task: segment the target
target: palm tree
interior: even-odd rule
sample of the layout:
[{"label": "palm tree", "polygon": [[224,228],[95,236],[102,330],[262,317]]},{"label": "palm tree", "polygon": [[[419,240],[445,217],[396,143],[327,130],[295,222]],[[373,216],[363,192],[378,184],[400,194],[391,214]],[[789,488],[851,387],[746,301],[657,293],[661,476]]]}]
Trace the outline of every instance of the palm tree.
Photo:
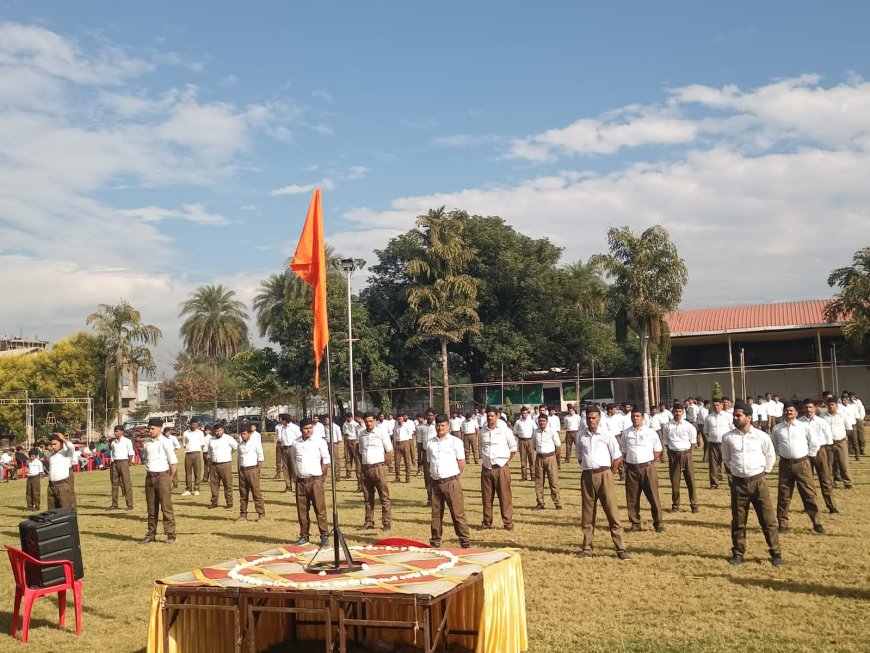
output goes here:
[{"label": "palm tree", "polygon": [[157,344],[163,336],[161,330],[156,326],[142,323],[141,313],[123,299],[119,305],[99,304],[97,311],[86,317],[86,323],[93,328],[105,353],[106,361],[105,371],[107,394],[114,392],[114,407],[118,422],[122,421],[121,405],[122,387],[125,372],[129,375],[133,389],[137,388],[139,371],[152,372],[157,368],[149,347]]},{"label": "palm tree", "polygon": [[587,265],[599,265],[614,280],[611,289],[611,296],[616,312],[617,339],[623,343],[626,339],[629,326],[639,335],[642,364],[644,405],[648,411],[650,407],[649,366],[649,342],[666,344],[667,336],[666,314],[677,308],[681,300],[683,288],[688,280],[688,271],[664,227],[657,225],[647,229],[639,236],[626,227],[609,229],[607,237],[610,254],[592,256]]},{"label": "palm tree", "polygon": [[852,266],[835,269],[830,274],[827,281],[830,287],[838,286],[840,290],[825,307],[825,319],[830,322],[844,321],[843,333],[857,351],[864,351],[870,348],[870,246],[859,250],[854,254]]},{"label": "palm tree", "polygon": [[590,317],[600,316],[605,310],[608,291],[608,285],[602,276],[604,272],[601,262],[590,258],[585,265],[582,259],[565,267],[565,271],[570,279],[576,307],[580,312]]},{"label": "palm tree", "polygon": [[464,223],[462,218],[452,213],[446,215],[443,206],[417,218],[417,228],[410,233],[420,248],[419,255],[406,264],[406,273],[415,284],[408,289],[408,301],[417,331],[406,343],[408,347],[433,339],[439,341],[441,353],[444,412],[450,414],[449,393],[448,343],[458,343],[467,334],[480,333],[481,325],[477,310],[478,306],[477,292],[480,282],[464,272],[475,252],[466,246],[462,237]]},{"label": "palm tree", "polygon": [[220,285],[208,285],[197,288],[181,306],[179,317],[187,316],[179,331],[186,350],[195,358],[211,361],[215,385],[214,406],[214,416],[216,419],[218,395],[218,362],[231,358],[247,344],[248,340],[247,314],[245,306],[241,301],[233,299],[235,292]]}]

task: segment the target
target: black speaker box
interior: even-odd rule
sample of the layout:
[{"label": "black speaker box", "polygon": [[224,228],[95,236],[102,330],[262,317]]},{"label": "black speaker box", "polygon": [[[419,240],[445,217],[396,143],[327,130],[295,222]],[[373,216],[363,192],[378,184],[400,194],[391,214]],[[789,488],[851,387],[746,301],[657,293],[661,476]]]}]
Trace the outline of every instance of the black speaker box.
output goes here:
[{"label": "black speaker box", "polygon": [[[81,579],[84,574],[76,512],[64,508],[48,511],[34,515],[19,523],[19,529],[21,548],[24,552],[42,561],[69,560],[73,562],[74,579]],[[64,582],[64,575],[62,566],[38,568],[29,566],[27,576],[27,582],[30,587],[47,587]]]}]

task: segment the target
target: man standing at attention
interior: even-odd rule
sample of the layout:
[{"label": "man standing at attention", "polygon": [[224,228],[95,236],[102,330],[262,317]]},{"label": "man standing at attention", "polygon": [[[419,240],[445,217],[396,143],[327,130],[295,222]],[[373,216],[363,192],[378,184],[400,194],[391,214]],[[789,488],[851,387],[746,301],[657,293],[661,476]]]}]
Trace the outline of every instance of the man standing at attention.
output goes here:
[{"label": "man standing at attention", "polygon": [[300,537],[293,545],[300,546],[309,543],[310,517],[310,510],[313,506],[320,538],[320,546],[325,547],[329,545],[324,484],[324,478],[331,463],[331,459],[326,441],[321,438],[313,437],[313,421],[306,418],[300,421],[301,435],[294,447],[294,462],[296,469],[296,500],[297,514],[300,527]]},{"label": "man standing at attention", "polygon": [[353,415],[349,413],[345,415],[345,422],[342,428],[345,446],[345,479],[350,479],[352,470],[354,471],[357,482],[357,491],[361,491],[361,474],[358,443],[358,435],[359,429]]},{"label": "man standing at attention", "polygon": [[208,509],[214,509],[218,507],[218,494],[221,484],[223,484],[227,510],[231,510],[233,506],[232,472],[231,465],[233,451],[237,450],[238,444],[234,438],[224,432],[224,426],[218,425],[215,429],[215,433],[209,445],[209,453],[211,460],[211,475],[210,479],[211,499]]},{"label": "man standing at attention", "polygon": [[[640,510],[641,492],[645,495],[650,505],[655,532],[663,532],[662,517],[662,507],[659,495],[656,464],[662,455],[662,445],[658,435],[649,427],[643,425],[644,414],[638,409],[631,412],[632,425],[623,432],[620,444],[626,467],[625,484],[628,516],[631,524],[627,532],[637,532],[642,530],[641,525]],[[682,407],[675,406],[675,413]]]},{"label": "man standing at attention", "polygon": [[471,412],[467,412],[461,426],[462,438],[465,451],[473,458],[474,464],[478,464],[478,449],[479,427],[476,420]]},{"label": "man standing at attention", "polygon": [[728,563],[735,565],[741,564],[745,555],[746,539],[746,526],[750,504],[754,508],[769,549],[772,565],[777,566],[783,565],[775,512],[764,476],[774,468],[776,457],[775,449],[769,435],[751,426],[752,414],[751,408],[741,400],[735,405],[733,420],[735,428],[724,435],[721,444],[723,462],[732,475],[731,493],[732,529],[732,556]]},{"label": "man standing at attention", "polygon": [[186,489],[181,496],[199,496],[199,488],[202,471],[202,458],[205,445],[205,437],[203,433],[198,427],[197,419],[191,419],[188,428],[182,435],[182,442],[185,452],[185,479]]},{"label": "man standing at attention", "polygon": [[693,450],[697,445],[697,432],[694,426],[685,421],[684,409],[675,407],[674,412],[674,420],[665,426],[665,437],[668,450],[668,461],[672,491],[672,507],[670,512],[675,513],[680,511],[680,480],[682,475],[686,483],[692,513],[699,512],[698,501],[696,492],[694,466],[692,455]]},{"label": "man standing at attention", "polygon": [[118,500],[119,490],[123,492],[128,512],[133,509],[133,491],[130,474],[130,466],[135,459],[135,453],[132,443],[124,434],[124,429],[122,425],[115,425],[113,434],[114,438],[110,441],[111,458],[110,475],[112,500],[110,510],[118,509]]},{"label": "man standing at attention", "polygon": [[533,433],[536,427],[535,420],[530,416],[528,408],[523,406],[520,412],[520,417],[516,420],[513,428],[513,432],[517,440],[517,445],[519,453],[521,468],[521,481],[525,481],[529,479],[533,479],[534,452]]},{"label": "man standing at attention", "polygon": [[704,423],[704,432],[707,444],[707,451],[710,488],[717,489],[722,477],[722,460],[721,447],[722,437],[733,428],[732,417],[723,410],[723,400],[713,400],[713,409],[706,417]]},{"label": "man standing at attention", "polygon": [[546,476],[552,500],[557,511],[562,509],[559,496],[559,481],[558,466],[561,444],[559,433],[551,425],[546,415],[538,415],[538,427],[534,430],[532,438],[534,443],[535,453],[535,468],[534,477],[535,481],[536,503],[535,510],[545,510],[544,495],[544,480]]},{"label": "man standing at attention", "polygon": [[293,485],[295,476],[295,472],[293,464],[293,447],[300,435],[298,427],[290,421],[290,415],[283,413],[279,415],[279,423],[276,427],[276,440],[282,461],[281,468],[285,485],[284,492],[289,493],[293,491]]},{"label": "man standing at attention", "polygon": [[622,460],[618,442],[614,436],[600,428],[601,416],[600,408],[591,404],[586,411],[586,428],[577,435],[576,442],[576,454],[581,466],[581,490],[583,542],[580,557],[592,556],[595,521],[596,504],[600,503],[608,521],[617,556],[621,561],[629,558],[624,546],[616,496],[616,489],[613,474],[620,465]]},{"label": "man standing at attention", "polygon": [[835,488],[838,476],[844,484],[846,490],[852,489],[852,481],[849,466],[849,455],[846,423],[840,412],[840,404],[831,396],[827,402],[828,413],[824,416],[831,428],[833,442],[832,453],[832,477]]},{"label": "man standing at attention", "polygon": [[408,416],[406,412],[402,412],[397,418],[394,435],[395,441],[395,455],[396,459],[395,470],[395,483],[401,482],[400,473],[400,465],[404,462],[405,472],[405,483],[410,483],[411,469],[412,448],[416,429],[414,423],[408,421]]},{"label": "man standing at attention", "polygon": [[816,473],[823,498],[828,509],[831,514],[839,513],[833,499],[833,487],[831,461],[833,442],[832,432],[830,426],[826,420],[816,415],[816,408],[815,401],[808,399],[804,401],[804,416],[799,420],[806,424],[818,448],[816,455],[812,460],[812,465]]},{"label": "man standing at attention", "polygon": [[512,431],[500,418],[499,410],[489,406],[486,410],[487,423],[480,431],[481,469],[481,490],[483,506],[482,530],[492,528],[494,496],[498,496],[504,528],[509,531],[513,530],[511,480],[509,462],[517,453],[517,443]]},{"label": "man standing at attention", "polygon": [[566,434],[564,444],[564,462],[569,463],[571,456],[571,452],[577,433],[581,430],[582,424],[580,415],[578,415],[574,406],[569,404],[567,414],[565,417],[565,424]]},{"label": "man standing at attention", "polygon": [[462,440],[448,433],[450,427],[448,416],[441,413],[435,417],[436,437],[427,439],[427,452],[426,459],[429,465],[432,488],[431,530],[430,545],[435,548],[440,547],[442,542],[444,510],[445,504],[450,512],[455,532],[462,548],[470,548],[470,535],[464,512],[464,498],[460,478],[465,466],[465,455]]},{"label": "man standing at attention", "polygon": [[391,505],[386,470],[393,457],[393,448],[389,434],[377,425],[374,415],[365,412],[364,419],[365,429],[358,437],[362,468],[362,478],[365,509],[365,518],[364,529],[374,529],[374,509],[375,491],[377,491],[381,505],[383,531],[391,530]]},{"label": "man standing at attention", "polygon": [[241,441],[238,445],[238,469],[240,497],[240,515],[236,522],[246,522],[249,496],[253,498],[258,517],[258,522],[265,522],[265,511],[263,498],[260,486],[260,474],[264,459],[263,443],[252,440],[250,428],[246,428],[241,435]]},{"label": "man standing at attention", "polygon": [[162,511],[164,531],[167,537],[166,544],[174,544],[176,537],[176,526],[171,496],[171,483],[177,468],[177,458],[173,445],[161,432],[163,421],[158,418],[151,418],[148,423],[150,438],[145,440],[143,445],[146,469],[145,490],[147,513],[147,532],[140,544],[156,542],[157,517]]}]

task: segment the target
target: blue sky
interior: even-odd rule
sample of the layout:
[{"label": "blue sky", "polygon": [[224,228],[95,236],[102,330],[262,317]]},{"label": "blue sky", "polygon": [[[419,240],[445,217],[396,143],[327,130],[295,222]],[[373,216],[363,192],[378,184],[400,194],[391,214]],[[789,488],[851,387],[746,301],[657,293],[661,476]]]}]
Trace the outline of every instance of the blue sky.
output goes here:
[{"label": "blue sky", "polygon": [[199,284],[224,282],[248,302],[261,279],[278,270],[295,245],[313,185],[323,186],[326,230],[339,252],[375,261],[373,250],[412,226],[414,216],[439,205],[503,217],[526,234],[549,237],[565,248],[566,263],[604,250],[607,227],[629,225],[639,230],[659,222],[670,230],[691,271],[683,303],[686,307],[824,297],[829,269],[847,263],[869,225],[870,119],[866,3],[676,3],[477,2],[399,3],[32,2],[0,0],[0,280],[13,294],[0,307],[0,332],[56,339],[80,327],[96,303],[128,299],[167,333],[163,365],[177,348],[177,305]]}]

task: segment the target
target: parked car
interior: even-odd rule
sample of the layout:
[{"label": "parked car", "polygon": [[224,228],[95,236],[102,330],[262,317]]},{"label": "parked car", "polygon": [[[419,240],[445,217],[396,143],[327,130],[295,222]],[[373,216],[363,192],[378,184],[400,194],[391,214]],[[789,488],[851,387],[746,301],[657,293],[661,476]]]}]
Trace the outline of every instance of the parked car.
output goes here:
[{"label": "parked car", "polygon": [[[241,415],[227,423],[225,427],[226,431],[229,433],[235,434],[239,432],[239,425],[247,423],[256,423],[260,428],[262,416],[259,414],[249,414],[247,415]],[[277,424],[276,421],[267,417],[265,421],[265,431],[274,431]]]}]

